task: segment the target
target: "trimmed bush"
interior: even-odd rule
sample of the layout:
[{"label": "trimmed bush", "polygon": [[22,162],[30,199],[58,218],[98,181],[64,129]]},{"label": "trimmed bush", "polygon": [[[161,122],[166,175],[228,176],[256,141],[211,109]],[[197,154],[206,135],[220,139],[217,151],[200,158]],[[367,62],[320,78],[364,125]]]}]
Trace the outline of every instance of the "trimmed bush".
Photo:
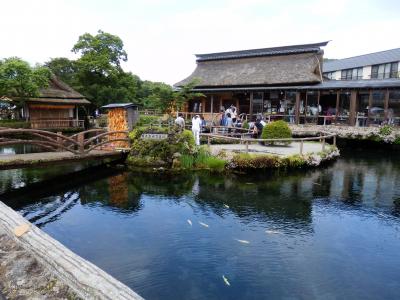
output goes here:
[{"label": "trimmed bush", "polygon": [[[275,139],[288,138],[292,138],[292,132],[288,125],[285,121],[281,120],[277,121],[276,121],[269,123],[263,128],[261,136],[262,139]],[[287,145],[288,145],[292,142],[266,142],[266,144],[272,145],[277,143]]]},{"label": "trimmed bush", "polygon": [[15,129],[19,128],[28,129],[30,128],[30,122],[28,122],[21,120],[0,120],[0,127],[15,128]]},{"label": "trimmed bush", "polygon": [[147,126],[152,124],[153,125],[160,124],[161,120],[161,117],[148,115],[140,115],[139,119],[136,125],[137,126]]}]

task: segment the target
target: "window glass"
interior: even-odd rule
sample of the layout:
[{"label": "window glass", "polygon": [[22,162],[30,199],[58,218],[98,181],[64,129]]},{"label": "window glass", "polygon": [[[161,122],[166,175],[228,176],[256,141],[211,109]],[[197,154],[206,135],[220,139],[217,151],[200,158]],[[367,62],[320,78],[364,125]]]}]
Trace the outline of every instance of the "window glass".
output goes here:
[{"label": "window glass", "polygon": [[374,65],[373,67],[372,65],[371,74],[371,78],[375,78],[374,79],[378,78],[378,75],[379,65]]},{"label": "window glass", "polygon": [[391,64],[390,78],[396,78],[400,77],[398,75],[398,62],[395,62]]},{"label": "window glass", "polygon": [[389,92],[389,97],[388,116],[388,122],[391,124],[399,125],[400,111],[400,90],[394,90]]}]

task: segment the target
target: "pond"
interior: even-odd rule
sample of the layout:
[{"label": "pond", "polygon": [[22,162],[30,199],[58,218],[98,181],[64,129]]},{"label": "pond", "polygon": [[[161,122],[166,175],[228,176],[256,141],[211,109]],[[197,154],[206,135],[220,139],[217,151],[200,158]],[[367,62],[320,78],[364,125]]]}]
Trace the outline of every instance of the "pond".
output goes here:
[{"label": "pond", "polygon": [[169,176],[113,170],[93,178],[87,177],[84,183],[30,189],[29,180],[21,176],[25,186],[19,193],[7,192],[1,196],[2,200],[73,251],[99,266],[147,299],[398,299],[400,287],[400,159],[385,152],[354,152],[345,154],[334,163],[322,169],[303,171],[248,175],[213,175],[202,173]]}]

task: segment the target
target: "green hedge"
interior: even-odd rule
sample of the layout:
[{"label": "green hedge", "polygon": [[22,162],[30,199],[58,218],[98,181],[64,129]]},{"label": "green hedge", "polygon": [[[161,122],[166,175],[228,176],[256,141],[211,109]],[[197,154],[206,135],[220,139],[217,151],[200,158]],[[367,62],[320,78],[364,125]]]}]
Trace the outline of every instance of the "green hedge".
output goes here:
[{"label": "green hedge", "polygon": [[[275,139],[288,138],[292,138],[292,132],[288,125],[285,121],[281,120],[277,121],[276,121],[269,123],[263,128],[261,138],[264,139]],[[289,142],[266,142],[266,144],[268,144],[272,145],[278,143],[287,145],[291,143]]]},{"label": "green hedge", "polygon": [[15,128],[25,128],[23,129],[29,128],[31,127],[30,122],[28,122],[21,120],[0,120],[0,127]]}]

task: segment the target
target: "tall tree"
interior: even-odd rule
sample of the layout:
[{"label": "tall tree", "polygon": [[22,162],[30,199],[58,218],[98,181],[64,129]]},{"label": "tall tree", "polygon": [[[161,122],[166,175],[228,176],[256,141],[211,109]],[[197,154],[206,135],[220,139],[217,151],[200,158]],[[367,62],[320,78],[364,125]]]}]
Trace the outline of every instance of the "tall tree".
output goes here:
[{"label": "tall tree", "polygon": [[27,98],[38,96],[41,88],[48,86],[51,73],[48,68],[38,65],[31,67],[27,62],[15,57],[0,60],[0,95],[4,95],[16,98],[23,101]]},{"label": "tall tree", "polygon": [[57,57],[59,58],[53,58],[49,61],[45,63],[45,66],[49,68],[54,75],[55,75],[61,80],[69,85],[73,87],[77,85],[76,79],[77,69],[76,63],[74,60],[70,60],[67,58],[61,57]]}]

